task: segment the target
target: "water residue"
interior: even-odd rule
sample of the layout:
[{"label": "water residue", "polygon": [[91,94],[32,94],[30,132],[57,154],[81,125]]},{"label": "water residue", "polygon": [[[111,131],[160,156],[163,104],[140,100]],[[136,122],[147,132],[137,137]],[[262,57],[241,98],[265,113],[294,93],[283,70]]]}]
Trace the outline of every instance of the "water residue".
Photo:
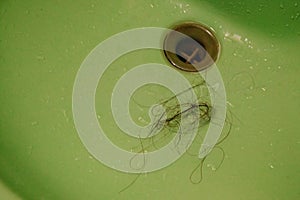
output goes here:
[{"label": "water residue", "polygon": [[279,6],[281,9],[284,9],[284,6],[282,2]]},{"label": "water residue", "polygon": [[[226,31],[222,33],[224,34],[224,40],[237,42],[241,44],[245,44],[249,47],[247,48],[253,49],[252,41],[247,37],[243,37],[241,34],[235,33],[231,33],[227,31]],[[220,27],[222,27],[221,25]]]},{"label": "water residue", "polygon": [[190,11],[191,9],[190,4],[188,4],[182,3],[178,1],[170,0],[170,3],[173,4],[174,9],[179,9],[180,11],[180,13],[184,13],[184,14]]}]

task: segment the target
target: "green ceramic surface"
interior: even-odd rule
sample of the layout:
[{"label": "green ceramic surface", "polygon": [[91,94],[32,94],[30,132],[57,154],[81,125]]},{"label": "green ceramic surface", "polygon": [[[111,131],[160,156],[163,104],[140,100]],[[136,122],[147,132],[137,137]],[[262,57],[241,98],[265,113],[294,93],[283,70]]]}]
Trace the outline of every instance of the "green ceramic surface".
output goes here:
[{"label": "green ceramic surface", "polygon": [[[113,0],[107,1],[101,0],[73,1],[67,0],[39,1],[1,0],[0,5],[0,159],[0,199],[43,199],[47,200],[76,199],[196,199],[229,200],[235,199],[294,200],[300,199],[300,138],[299,134],[300,62],[300,0],[231,1],[209,0],[205,1],[187,0]],[[225,151],[225,157],[221,167],[215,170],[221,158],[219,149],[214,150],[207,158],[203,167],[203,181],[199,184],[192,184],[188,178],[200,160],[186,154],[170,166],[161,170],[141,176],[129,189],[121,193],[118,193],[137,176],[116,171],[105,166],[91,156],[81,142],[74,125],[72,111],[72,91],[77,71],[84,59],[93,48],[107,38],[117,33],[134,28],[151,26],[168,28],[182,21],[193,21],[202,23],[214,29],[221,44],[221,53],[217,64],[224,80],[228,99],[228,107],[233,116],[232,121],[233,126],[229,136],[220,146]],[[113,121],[109,109],[109,99],[113,86],[121,75],[138,64],[153,62],[168,64],[160,51],[144,50],[131,53],[114,62],[101,80],[97,91],[96,104],[99,121],[107,131],[112,133],[109,137],[120,146],[128,145]],[[141,113],[133,103],[131,110],[138,123],[149,120],[146,111]],[[152,103],[148,92],[149,88],[140,89],[139,103],[147,104]],[[157,100],[165,98],[170,92],[163,88],[155,88]],[[191,82],[194,76],[181,71]]]}]

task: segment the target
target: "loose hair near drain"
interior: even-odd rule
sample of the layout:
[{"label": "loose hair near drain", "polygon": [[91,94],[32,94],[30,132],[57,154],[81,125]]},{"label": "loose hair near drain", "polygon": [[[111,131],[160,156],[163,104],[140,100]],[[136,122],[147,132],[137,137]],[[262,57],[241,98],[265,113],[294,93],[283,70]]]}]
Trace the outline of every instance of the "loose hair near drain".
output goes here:
[{"label": "loose hair near drain", "polygon": [[[201,94],[198,94],[199,96],[195,103],[186,103],[183,110],[181,110],[181,105],[177,102],[177,97],[185,94],[191,90],[195,90],[206,85],[205,81],[201,81],[200,83],[196,84],[189,88],[173,96],[158,103],[157,106],[163,106],[166,110],[158,115],[156,119],[157,119],[152,125],[148,137],[143,139],[139,138],[139,145],[138,145],[132,149],[140,148],[135,155],[130,160],[130,166],[135,166],[131,164],[136,159],[140,159],[141,163],[140,168],[141,169],[145,166],[146,162],[145,157],[145,152],[157,149],[159,148],[159,142],[160,142],[170,136],[178,129],[180,125],[180,121],[181,117],[191,117],[190,125],[191,129],[196,128],[192,126],[196,121],[201,122],[199,127],[202,127],[207,124],[211,121],[211,117],[212,105],[207,101],[202,100]],[[192,184],[196,184],[201,183],[203,176],[203,164],[205,161],[206,157],[202,158],[196,166],[192,171],[189,178]],[[219,145],[228,137],[231,130],[231,125],[230,120],[226,120],[229,125],[228,131],[224,135],[217,143],[215,147],[216,149],[220,150],[222,154],[222,158],[217,168],[219,168],[223,162],[225,156],[225,152]],[[142,173],[140,173],[133,179],[134,180],[119,192],[123,192],[129,188],[135,183]],[[161,129],[161,134],[153,134],[157,129]],[[144,144],[147,139],[152,141],[146,145]],[[179,135],[178,140],[182,139],[180,136],[181,132],[179,130],[178,135]],[[197,156],[197,154],[193,155],[193,154],[187,151],[188,155]],[[197,108],[200,112],[194,112]],[[199,178],[195,178],[198,172]],[[151,108],[154,109],[155,107]]]}]

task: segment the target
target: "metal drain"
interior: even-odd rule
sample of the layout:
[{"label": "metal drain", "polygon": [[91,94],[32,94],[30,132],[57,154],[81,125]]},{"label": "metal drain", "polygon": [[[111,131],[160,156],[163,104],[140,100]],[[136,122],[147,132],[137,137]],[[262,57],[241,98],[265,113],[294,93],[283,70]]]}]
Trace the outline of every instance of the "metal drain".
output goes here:
[{"label": "metal drain", "polygon": [[204,25],[192,22],[187,22],[182,24],[175,26],[172,32],[168,33],[164,41],[164,53],[166,57],[172,65],[182,70],[191,72],[200,71],[205,69],[212,65],[218,58],[220,49],[220,45],[212,30]]}]

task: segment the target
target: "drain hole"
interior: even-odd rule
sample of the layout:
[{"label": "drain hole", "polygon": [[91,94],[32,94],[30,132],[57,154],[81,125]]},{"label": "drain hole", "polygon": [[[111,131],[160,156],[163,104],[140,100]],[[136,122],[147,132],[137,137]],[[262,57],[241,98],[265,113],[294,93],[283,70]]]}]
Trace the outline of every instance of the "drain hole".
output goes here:
[{"label": "drain hole", "polygon": [[204,25],[192,22],[188,22],[179,25],[173,28],[174,31],[169,32],[165,39],[164,44],[164,53],[169,62],[174,66],[182,70],[194,72],[203,70],[212,65],[217,59],[219,55],[220,45],[212,30]]},{"label": "drain hole", "polygon": [[204,59],[206,55],[206,51],[204,45],[194,39],[190,38],[185,38],[180,41],[179,42],[176,47],[176,54],[177,56],[182,62],[190,64],[195,64],[199,63]]}]

